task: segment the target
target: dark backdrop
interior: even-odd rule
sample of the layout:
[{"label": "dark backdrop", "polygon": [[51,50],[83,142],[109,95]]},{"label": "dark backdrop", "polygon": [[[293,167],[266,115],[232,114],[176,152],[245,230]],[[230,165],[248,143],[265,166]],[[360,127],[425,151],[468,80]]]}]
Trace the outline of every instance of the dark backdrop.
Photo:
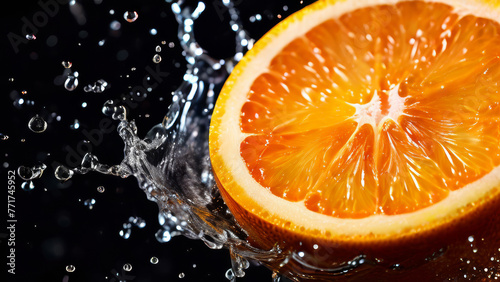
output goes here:
[{"label": "dark backdrop", "polygon": [[[169,73],[138,106],[130,112],[130,118],[136,120],[140,137],[162,120],[170,101],[170,93],[180,85],[185,68],[185,63],[176,37],[177,25],[170,8],[171,4],[163,0],[123,1],[100,0],[76,1],[73,7],[79,7],[85,16],[85,22],[80,22],[70,11],[68,1],[42,0],[38,1],[11,1],[3,6],[3,14],[0,18],[2,31],[0,108],[1,112],[0,131],[0,153],[3,184],[2,205],[7,206],[8,172],[22,166],[33,166],[41,162],[48,166],[42,177],[33,181],[34,189],[27,191],[21,188],[23,180],[17,176],[15,180],[15,233],[15,276],[7,273],[10,281],[226,281],[224,275],[230,264],[228,250],[211,250],[201,242],[177,236],[167,243],[159,243],[155,238],[155,232],[159,229],[157,205],[148,201],[133,177],[126,179],[92,173],[61,183],[54,176],[54,166],[59,163],[70,164],[81,158],[81,151],[90,150],[104,163],[117,165],[122,159],[123,144],[115,131],[103,135],[102,141],[82,145],[82,140],[89,139],[82,132],[100,128],[99,122],[105,117],[100,110],[106,100],[127,96],[131,88],[141,84],[149,69],[158,67],[152,60],[157,45],[162,46],[160,70]],[[195,23],[195,30],[199,44],[215,57],[223,58],[233,54],[234,36],[228,25],[229,15],[220,1],[208,0],[205,11]],[[245,27],[253,38],[258,38],[287,15],[305,5],[302,1],[235,0]],[[67,91],[63,86],[60,77],[64,70],[61,61],[72,61],[72,71],[79,71],[79,86],[73,91]],[[271,281],[271,272],[263,267],[251,266],[245,277],[237,281]],[[128,240],[120,237],[119,232],[131,216],[143,218],[147,224],[141,229],[134,227]],[[48,128],[43,134],[29,131],[28,122],[36,113],[48,121]],[[111,86],[102,93],[85,92],[83,87],[99,79],[105,79]],[[0,234],[3,262],[11,254],[8,245],[11,230],[2,227]],[[135,22],[127,23],[122,16],[127,10],[136,10],[139,16]],[[9,224],[6,208],[2,212],[2,224]],[[118,31],[109,26],[114,20],[122,24]],[[92,209],[83,203],[90,199],[96,199]],[[129,273],[122,270],[125,263],[133,265]],[[34,34],[37,39],[28,41],[25,37],[26,33]],[[66,272],[66,265],[75,265],[75,272]],[[149,263],[152,256],[159,258],[159,264]],[[2,276],[10,267],[2,263]],[[104,193],[97,192],[97,186],[105,186]],[[78,119],[79,129],[71,128]],[[258,14],[262,16],[260,20],[252,18]],[[154,35],[149,31],[154,28],[158,32]]]}]

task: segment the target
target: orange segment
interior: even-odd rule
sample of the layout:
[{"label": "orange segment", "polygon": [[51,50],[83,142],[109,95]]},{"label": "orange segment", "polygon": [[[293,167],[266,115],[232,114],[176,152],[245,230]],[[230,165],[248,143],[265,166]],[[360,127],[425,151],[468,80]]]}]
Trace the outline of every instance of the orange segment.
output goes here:
[{"label": "orange segment", "polygon": [[381,133],[379,141],[379,150],[377,171],[379,172],[379,182],[377,183],[380,188],[379,198],[380,202],[379,209],[381,213],[388,214],[398,214],[413,211],[433,204],[445,198],[448,194],[448,190],[446,181],[443,176],[437,163],[428,157],[420,146],[409,139],[404,130],[400,127],[392,120],[388,120],[381,129]]},{"label": "orange segment", "polygon": [[[351,121],[339,124],[335,126],[313,130],[307,132],[283,135],[255,135],[247,137],[241,145],[241,153],[253,177],[265,187],[271,190],[273,194],[291,201],[303,200],[305,196],[315,186],[322,184],[317,182],[323,177],[318,171],[322,171],[332,163],[339,151],[349,139],[356,128],[356,124]],[[300,168],[295,164],[301,163]],[[312,143],[311,140],[319,140]]]}]

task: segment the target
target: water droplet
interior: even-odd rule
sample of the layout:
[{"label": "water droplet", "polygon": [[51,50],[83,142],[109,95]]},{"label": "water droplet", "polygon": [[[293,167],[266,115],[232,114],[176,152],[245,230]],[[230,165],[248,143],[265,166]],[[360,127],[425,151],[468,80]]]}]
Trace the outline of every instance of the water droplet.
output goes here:
[{"label": "water droplet", "polygon": [[113,108],[112,118],[115,120],[126,120],[126,108],[122,105],[118,106]]},{"label": "water droplet", "polygon": [[26,191],[30,191],[34,189],[35,187],[33,181],[26,181],[21,184],[21,188]]},{"label": "water droplet", "polygon": [[129,222],[133,224],[139,228],[141,229],[145,227],[146,225],[146,221],[143,219],[139,217],[129,217]]},{"label": "water droplet", "polygon": [[159,260],[157,257],[153,256],[150,260],[151,264],[158,264]]},{"label": "water droplet", "polygon": [[127,263],[123,265],[123,269],[126,271],[131,271],[132,269],[132,265],[129,263]]},{"label": "water droplet", "polygon": [[126,21],[132,23],[130,22],[134,22],[136,21],[138,17],[138,13],[135,11],[128,11],[124,13],[124,18]]},{"label": "water droplet", "polygon": [[161,52],[161,50],[162,50],[160,45],[157,45],[155,49],[156,52]]},{"label": "water droplet", "polygon": [[63,67],[67,69],[72,67],[72,62],[68,61],[62,61],[62,63],[61,63]]},{"label": "water droplet", "polygon": [[17,172],[20,177],[24,180],[27,181],[42,177],[41,176],[46,168],[46,165],[42,163],[33,167],[19,166]]},{"label": "water droplet", "polygon": [[102,113],[107,116],[111,116],[114,112],[114,108],[115,108],[113,100],[107,100],[103,105],[102,109]]},{"label": "water droplet", "polygon": [[78,119],[75,119],[73,123],[73,124],[70,125],[70,128],[74,130],[78,129],[80,127],[80,123],[79,123]]},{"label": "water droplet", "polygon": [[74,171],[69,169],[66,167],[62,165],[61,165],[57,167],[55,171],[55,176],[58,180],[62,181],[66,181],[72,177],[74,173]]},{"label": "water droplet", "polygon": [[182,279],[183,277],[184,279],[185,275],[182,271],[181,273],[179,273],[178,277]]},{"label": "water droplet", "polygon": [[227,270],[225,274],[226,279],[230,280],[230,281],[234,279],[235,277],[233,270],[231,268]]},{"label": "water droplet", "polygon": [[125,228],[127,229],[123,229],[119,231],[119,235],[123,238],[125,239],[129,239],[131,234],[131,229],[129,228]]},{"label": "water droplet", "polygon": [[28,123],[28,127],[31,131],[36,133],[40,133],[44,132],[47,128],[47,123],[43,118],[38,115],[33,116]]},{"label": "water droplet", "polygon": [[66,267],[66,271],[71,273],[75,271],[76,269],[77,268],[73,265],[67,265]]},{"label": "water droplet", "polygon": [[281,278],[280,274],[277,272],[273,271],[272,276],[272,282],[280,282]]},{"label": "water droplet", "polygon": [[84,91],[87,92],[102,93],[107,88],[108,84],[105,80],[101,79],[100,79],[93,84],[89,84],[84,87]]},{"label": "water droplet", "polygon": [[469,242],[473,242],[474,241],[474,237],[473,236],[469,236],[468,239]]},{"label": "water droplet", "polygon": [[27,40],[36,40],[36,36],[33,34],[28,34],[25,36]]},{"label": "water droplet", "polygon": [[170,232],[167,230],[161,229],[156,232],[155,236],[158,241],[162,243],[165,243],[170,241],[172,237]]},{"label": "water droplet", "polygon": [[94,199],[88,199],[84,201],[84,205],[88,207],[89,210],[92,210],[96,202],[96,200]]},{"label": "water droplet", "polygon": [[103,186],[99,186],[98,185],[97,190],[99,193],[104,193],[105,191],[105,187]]},{"label": "water droplet", "polygon": [[153,57],[153,62],[156,63],[160,63],[162,59],[160,55],[159,54],[155,54]]},{"label": "water droplet", "polygon": [[68,91],[72,91],[76,89],[78,85],[78,80],[77,76],[73,75],[69,75],[66,80],[64,84],[64,86]]},{"label": "water droplet", "polygon": [[111,22],[110,25],[110,29],[117,31],[118,30],[121,28],[121,23],[115,20]]}]

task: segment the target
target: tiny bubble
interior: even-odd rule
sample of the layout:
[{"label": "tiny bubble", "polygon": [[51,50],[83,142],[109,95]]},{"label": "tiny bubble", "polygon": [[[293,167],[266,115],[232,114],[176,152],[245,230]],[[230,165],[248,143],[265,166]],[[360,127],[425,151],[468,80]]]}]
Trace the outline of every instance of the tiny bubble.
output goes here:
[{"label": "tiny bubble", "polygon": [[72,67],[72,62],[68,61],[62,61],[62,63],[61,63],[63,67],[67,69]]},{"label": "tiny bubble", "polygon": [[70,125],[70,128],[74,130],[78,129],[80,127],[80,123],[79,123],[78,119],[75,119],[73,123],[73,124]]},{"label": "tiny bubble", "polygon": [[153,264],[158,264],[159,260],[157,257],[153,256],[152,258],[151,256],[150,262]]},{"label": "tiny bubble", "polygon": [[161,46],[157,45],[155,49],[156,52],[161,52],[162,48],[161,50]]},{"label": "tiny bubble", "polygon": [[160,55],[159,54],[155,54],[153,58],[153,62],[156,63],[160,63],[162,59]]},{"label": "tiny bubble", "polygon": [[124,13],[124,18],[127,22],[132,23],[130,22],[134,22],[136,21],[138,17],[138,13],[135,11],[128,11]]},{"label": "tiny bubble", "polygon": [[183,277],[184,279],[185,275],[182,271],[181,273],[179,273],[178,277],[182,279]]},{"label": "tiny bubble", "polygon": [[66,267],[66,271],[72,273],[70,272],[74,272],[76,268],[74,265],[67,265]]},{"label": "tiny bubble", "polygon": [[27,40],[35,40],[36,38],[37,37],[33,34],[27,34],[26,37]]},{"label": "tiny bubble", "polygon": [[23,95],[26,95],[28,92],[25,90],[21,91],[22,96]]},{"label": "tiny bubble", "polygon": [[110,27],[111,29],[116,31],[120,29],[121,27],[121,23],[115,20],[110,23]]},{"label": "tiny bubble", "polygon": [[123,265],[123,269],[126,271],[131,271],[132,269],[132,265],[129,263],[127,263]]},{"label": "tiny bubble", "polygon": [[47,123],[43,118],[38,115],[33,116],[28,123],[28,126],[31,131],[36,133],[40,133],[44,132],[47,128]]},{"label": "tiny bubble", "polygon": [[97,190],[99,193],[104,193],[105,191],[105,187],[103,186],[99,186],[98,185]]},{"label": "tiny bubble", "polygon": [[78,79],[77,77],[78,75],[75,71],[74,75],[69,75],[66,80],[64,84],[64,86],[68,91],[72,91],[76,89],[78,85]]},{"label": "tiny bubble", "polygon": [[33,181],[26,181],[21,184],[21,188],[26,191],[30,191],[34,189],[35,187]]},{"label": "tiny bubble", "polygon": [[4,141],[9,139],[9,136],[2,133],[0,133],[0,140]]}]

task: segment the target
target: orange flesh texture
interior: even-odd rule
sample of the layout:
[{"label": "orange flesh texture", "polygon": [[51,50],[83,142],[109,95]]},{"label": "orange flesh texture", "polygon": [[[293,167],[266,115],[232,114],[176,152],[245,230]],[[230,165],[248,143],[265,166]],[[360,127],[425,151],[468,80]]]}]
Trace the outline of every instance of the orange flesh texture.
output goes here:
[{"label": "orange flesh texture", "polygon": [[500,164],[500,25],[492,20],[455,13],[452,7],[438,3],[425,3],[417,1],[363,8],[324,22],[293,41],[276,55],[267,69],[253,83],[241,110],[240,129],[248,135],[240,145],[241,155],[254,179],[275,195],[290,201],[302,201],[309,210],[331,216],[343,218],[361,218],[376,214],[394,215],[416,211],[446,198],[449,193],[480,178]]}]

